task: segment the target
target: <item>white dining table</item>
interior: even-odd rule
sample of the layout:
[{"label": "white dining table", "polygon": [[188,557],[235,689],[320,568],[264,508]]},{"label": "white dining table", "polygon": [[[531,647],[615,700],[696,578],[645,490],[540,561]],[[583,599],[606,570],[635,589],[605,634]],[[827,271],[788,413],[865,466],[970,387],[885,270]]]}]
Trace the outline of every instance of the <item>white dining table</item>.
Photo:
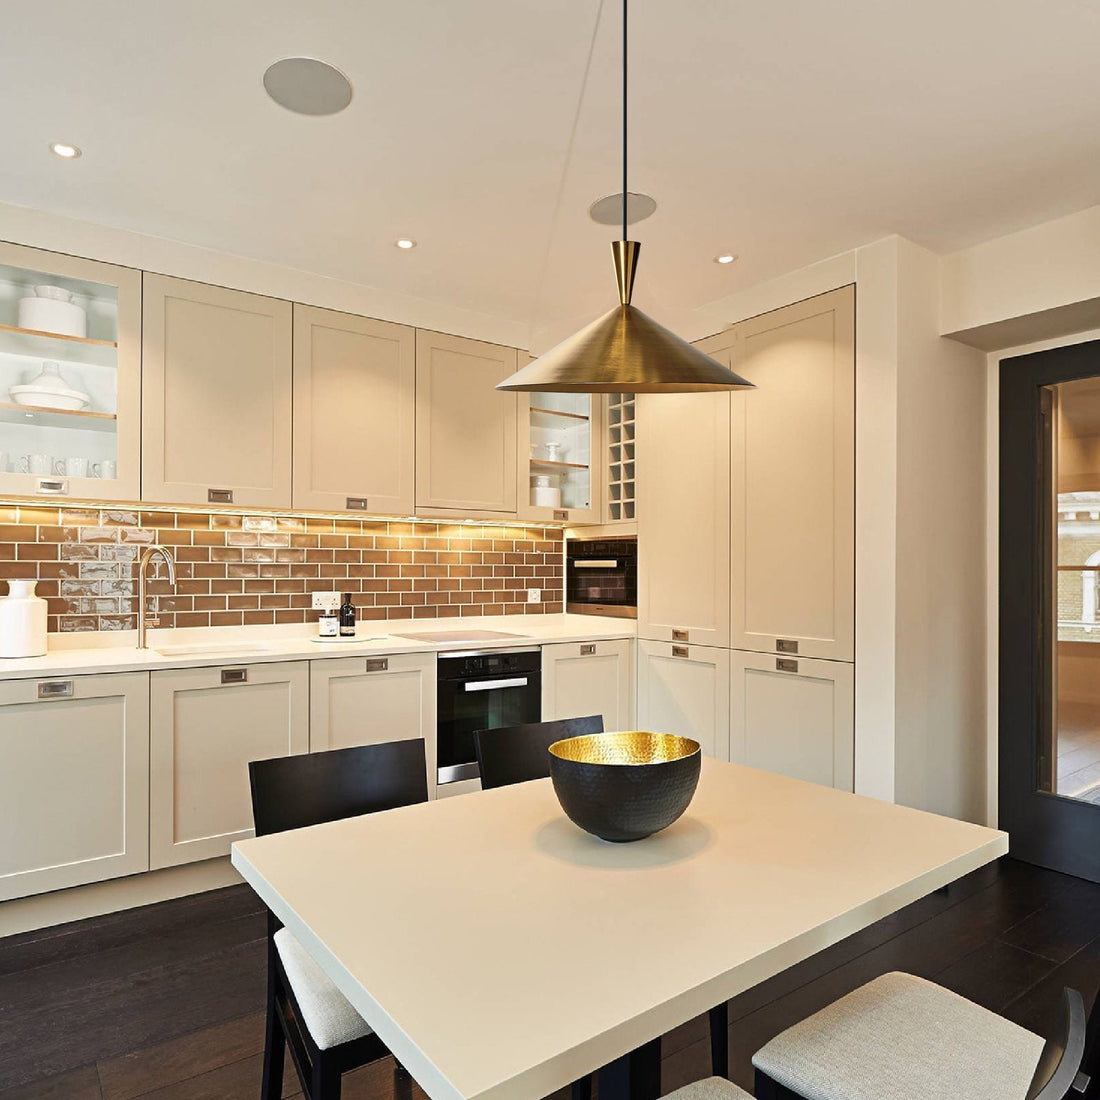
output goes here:
[{"label": "white dining table", "polygon": [[1009,839],[1000,831],[705,758],[698,790],[686,813],[666,830],[637,843],[609,844],[580,831],[563,814],[548,779],[515,785],[239,842],[233,846],[232,863],[276,916],[289,928],[432,1100],[534,1100],[608,1064],[629,1067],[631,1052],[653,1048],[660,1035],[1007,852]]}]

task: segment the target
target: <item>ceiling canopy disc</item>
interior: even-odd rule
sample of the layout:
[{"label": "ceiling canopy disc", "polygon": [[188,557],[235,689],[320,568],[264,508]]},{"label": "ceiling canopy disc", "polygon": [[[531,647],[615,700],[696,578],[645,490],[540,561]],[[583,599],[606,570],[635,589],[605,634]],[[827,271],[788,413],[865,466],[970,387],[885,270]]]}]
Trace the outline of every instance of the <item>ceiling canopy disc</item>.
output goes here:
[{"label": "ceiling canopy disc", "polygon": [[263,83],[268,94],[276,103],[293,112],[306,115],[319,116],[336,114],[346,108],[352,99],[352,87],[347,77],[334,67],[316,59],[304,57],[289,57],[275,62],[264,72]]},{"label": "ceiling canopy disc", "polygon": [[[621,226],[623,222],[623,205],[622,192],[606,196],[592,203],[589,209],[589,216],[595,223],[611,226]],[[647,194],[627,192],[626,224],[631,225],[649,218],[657,209],[657,201]]]}]

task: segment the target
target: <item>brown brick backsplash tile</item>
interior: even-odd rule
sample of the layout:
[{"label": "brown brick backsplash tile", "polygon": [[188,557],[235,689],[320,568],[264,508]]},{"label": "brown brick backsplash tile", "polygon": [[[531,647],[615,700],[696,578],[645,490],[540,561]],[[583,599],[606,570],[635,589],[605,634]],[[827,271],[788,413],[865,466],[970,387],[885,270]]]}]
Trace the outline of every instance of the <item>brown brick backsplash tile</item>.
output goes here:
[{"label": "brown brick backsplash tile", "polygon": [[[35,578],[47,602],[50,631],[132,630],[136,622],[136,561],[144,547],[158,541],[171,547],[177,560],[177,585],[169,585],[160,567],[150,581],[150,593],[157,596],[163,625],[179,627],[310,622],[317,616],[310,607],[312,591],[351,591],[361,619],[374,621],[439,616],[559,613],[562,609],[562,537],[558,532],[461,524],[191,512],[22,505],[0,507],[0,594],[7,579]],[[526,586],[543,588],[543,603],[527,605]]]}]

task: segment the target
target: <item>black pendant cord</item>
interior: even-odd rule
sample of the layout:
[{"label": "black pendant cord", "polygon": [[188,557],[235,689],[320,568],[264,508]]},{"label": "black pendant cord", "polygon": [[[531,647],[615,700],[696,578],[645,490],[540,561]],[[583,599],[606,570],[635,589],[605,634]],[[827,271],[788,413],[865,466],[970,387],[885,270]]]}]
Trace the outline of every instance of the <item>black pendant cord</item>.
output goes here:
[{"label": "black pendant cord", "polygon": [[628,0],[623,0],[623,50],[622,67],[623,85],[622,89],[623,131],[622,141],[623,159],[622,206],[623,225],[622,234],[622,240],[627,241],[627,205],[628,201],[627,182],[627,14]]}]

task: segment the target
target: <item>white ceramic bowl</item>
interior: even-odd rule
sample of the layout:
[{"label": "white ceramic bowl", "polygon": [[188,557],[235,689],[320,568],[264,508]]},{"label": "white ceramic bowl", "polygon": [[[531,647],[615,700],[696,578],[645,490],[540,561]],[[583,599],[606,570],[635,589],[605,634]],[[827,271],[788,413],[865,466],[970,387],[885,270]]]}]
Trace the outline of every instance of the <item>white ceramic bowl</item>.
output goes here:
[{"label": "white ceramic bowl", "polygon": [[78,411],[84,409],[90,402],[90,395],[76,391],[60,391],[29,385],[13,386],[9,392],[13,402],[22,405],[29,405],[65,411]]},{"label": "white ceramic bowl", "polygon": [[55,333],[68,336],[85,337],[87,333],[87,316],[84,309],[72,302],[43,297],[29,297],[18,300],[18,321],[19,327]]}]

